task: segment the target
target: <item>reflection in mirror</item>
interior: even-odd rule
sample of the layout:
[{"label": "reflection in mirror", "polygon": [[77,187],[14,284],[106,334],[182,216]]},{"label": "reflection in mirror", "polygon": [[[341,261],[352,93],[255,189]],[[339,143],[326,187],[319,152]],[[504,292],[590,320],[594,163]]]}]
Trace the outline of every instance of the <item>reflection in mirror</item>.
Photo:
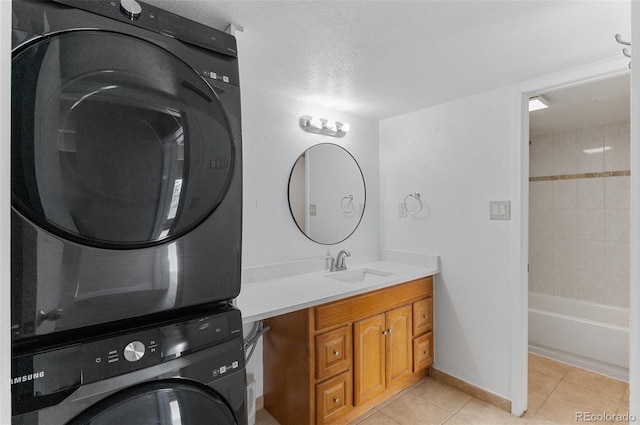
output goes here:
[{"label": "reflection in mirror", "polygon": [[354,232],[361,220],[365,206],[366,194],[364,178],[361,169],[352,155],[342,147],[329,143],[323,143],[311,147],[301,154],[293,166],[289,181],[289,204],[292,215],[299,229],[310,239],[321,244],[336,244],[345,240]]}]

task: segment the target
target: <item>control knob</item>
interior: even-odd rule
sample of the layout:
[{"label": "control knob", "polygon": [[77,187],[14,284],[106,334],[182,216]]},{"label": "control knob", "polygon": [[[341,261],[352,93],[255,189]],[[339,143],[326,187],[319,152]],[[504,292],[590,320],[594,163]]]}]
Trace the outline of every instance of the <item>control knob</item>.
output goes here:
[{"label": "control knob", "polygon": [[126,345],[124,349],[124,357],[127,361],[131,362],[135,362],[139,360],[144,356],[145,352],[145,346],[142,342],[138,341],[134,341]]},{"label": "control knob", "polygon": [[120,8],[123,14],[129,18],[129,19],[133,20],[137,19],[141,15],[142,9],[141,5],[135,0],[120,0]]}]

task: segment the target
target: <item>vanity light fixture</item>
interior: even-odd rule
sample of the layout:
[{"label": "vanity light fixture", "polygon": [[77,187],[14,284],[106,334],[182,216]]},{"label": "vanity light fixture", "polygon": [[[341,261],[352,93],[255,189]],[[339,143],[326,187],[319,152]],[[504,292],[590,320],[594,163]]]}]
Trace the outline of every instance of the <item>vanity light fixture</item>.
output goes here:
[{"label": "vanity light fixture", "polygon": [[529,112],[548,108],[548,105],[546,99],[545,99],[541,96],[537,96],[529,99]]},{"label": "vanity light fixture", "polygon": [[350,129],[350,125],[346,123],[337,122],[333,120],[309,116],[306,115],[299,118],[299,125],[304,131],[336,137],[344,137]]}]

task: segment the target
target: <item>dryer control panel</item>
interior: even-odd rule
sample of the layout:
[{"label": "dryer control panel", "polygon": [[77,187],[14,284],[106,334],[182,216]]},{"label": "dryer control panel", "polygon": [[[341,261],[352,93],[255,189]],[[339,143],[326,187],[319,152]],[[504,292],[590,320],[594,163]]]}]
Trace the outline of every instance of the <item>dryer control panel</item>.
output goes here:
[{"label": "dryer control panel", "polygon": [[[244,368],[244,352],[241,315],[238,310],[231,309],[220,313],[133,331],[39,352],[26,354],[12,359],[12,402],[14,415],[42,408],[66,398],[81,386],[139,371],[139,376],[135,379],[141,381],[155,378],[176,376],[193,378],[207,383],[237,369]],[[211,355],[199,357],[198,353],[207,351],[211,350]],[[154,370],[154,365],[169,365],[161,370]]]},{"label": "dryer control panel", "polygon": [[177,15],[145,3],[139,0],[96,0],[92,1],[80,0],[55,0],[55,2],[67,5],[113,19],[126,22],[142,28],[161,33],[173,38],[233,57],[237,57],[237,45],[235,37],[229,34]]}]

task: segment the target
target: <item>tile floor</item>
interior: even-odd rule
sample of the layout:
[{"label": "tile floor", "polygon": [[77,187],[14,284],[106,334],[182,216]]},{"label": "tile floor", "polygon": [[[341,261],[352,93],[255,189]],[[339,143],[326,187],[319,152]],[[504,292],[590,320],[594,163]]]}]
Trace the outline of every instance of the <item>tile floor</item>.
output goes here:
[{"label": "tile floor", "polygon": [[[435,424],[458,425],[490,425],[511,424],[530,425],[575,424],[583,422],[616,423],[627,423],[616,420],[628,411],[629,392],[627,383],[620,381],[538,356],[529,354],[528,411],[519,418],[451,387],[429,378],[399,394],[362,417],[350,425],[428,425]],[[256,425],[279,425],[276,421],[263,409],[256,413]],[[580,418],[580,412],[584,412]]]}]

